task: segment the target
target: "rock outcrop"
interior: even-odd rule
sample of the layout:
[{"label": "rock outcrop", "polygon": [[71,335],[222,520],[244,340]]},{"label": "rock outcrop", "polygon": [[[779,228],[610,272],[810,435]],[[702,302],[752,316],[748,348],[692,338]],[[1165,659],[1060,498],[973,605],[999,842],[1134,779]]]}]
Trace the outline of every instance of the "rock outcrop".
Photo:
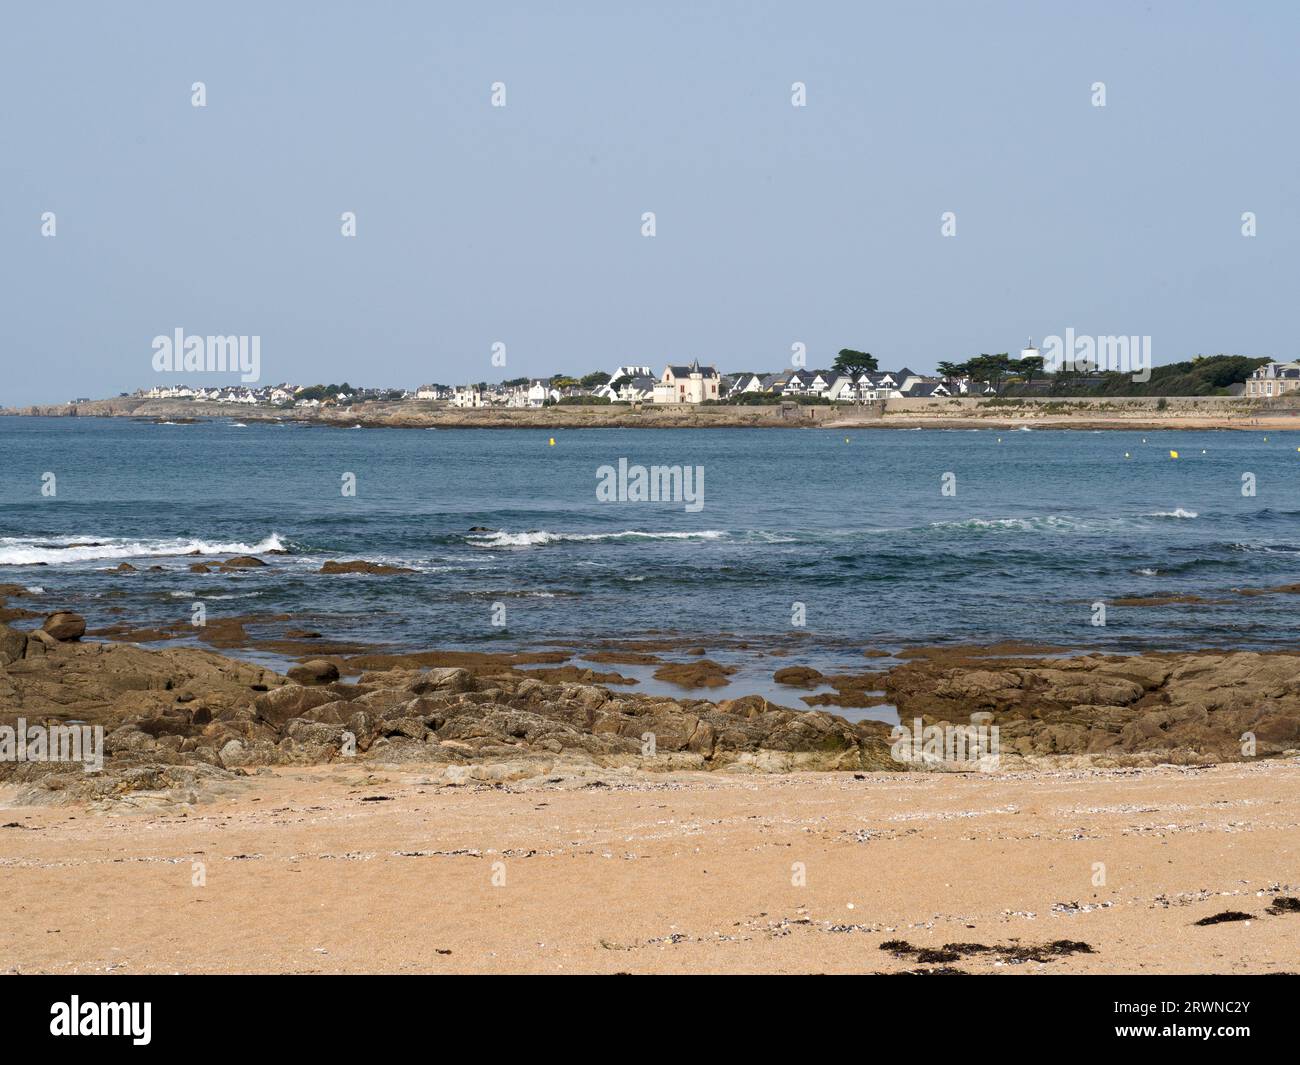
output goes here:
[{"label": "rock outcrop", "polygon": [[[236,774],[261,766],[314,764],[352,759],[453,767],[509,766],[508,773],[532,776],[562,764],[766,772],[802,769],[902,770],[889,756],[888,729],[875,721],[855,725],[831,714],[779,708],[756,696],[722,703],[633,695],[586,683],[547,683],[510,667],[480,674],[464,668],[386,668],[341,681],[333,662],[313,660],[291,670],[299,684],[262,668],[189,647],[152,651],[125,644],[61,643],[51,640],[34,656],[27,636],[22,656],[0,668],[0,724],[69,721],[103,726],[105,734],[105,773],[118,775],[144,767],[204,765]],[[82,797],[103,792],[102,785],[83,783],[80,764],[0,763],[0,778],[39,783]],[[18,637],[0,634],[6,657],[18,651]]]},{"label": "rock outcrop", "polygon": [[375,575],[391,575],[410,574],[417,571],[410,568],[360,560],[341,561],[332,560],[324,562],[319,572],[323,574],[344,574],[361,573]]},{"label": "rock outcrop", "polygon": [[[429,663],[436,653],[305,660],[285,677],[264,668],[191,647],[150,651],[132,645],[59,640],[44,627],[25,633],[0,623],[0,725],[70,722],[102,726],[105,736],[104,773],[84,774],[79,764],[0,762],[0,781],[23,782],[48,801],[51,791],[78,797],[130,792],[134,781],[166,780],[173,789],[271,766],[363,761],[417,763],[448,775],[470,773],[495,779],[542,774],[564,765],[770,772],[801,770],[907,770],[891,756],[891,727],[877,721],[850,722],[829,712],[786,710],[757,695],[722,701],[648,696],[566,678],[529,675],[523,667],[537,664],[465,656],[471,668]],[[885,673],[864,675],[860,684],[882,684],[906,723],[997,725],[1003,769],[1202,763],[1300,753],[1300,655],[1240,652],[1033,659],[924,655]],[[850,676],[822,678],[853,695]]]},{"label": "rock outcrop", "polygon": [[1237,652],[1130,656],[1089,655],[1065,659],[967,660],[958,664],[946,658],[915,660],[886,674],[885,689],[905,722],[918,717],[928,723],[965,723],[973,712],[988,711],[1000,731],[1001,748],[1024,756],[1089,755],[1121,763],[1208,762],[1274,755],[1300,748],[1300,655]]}]

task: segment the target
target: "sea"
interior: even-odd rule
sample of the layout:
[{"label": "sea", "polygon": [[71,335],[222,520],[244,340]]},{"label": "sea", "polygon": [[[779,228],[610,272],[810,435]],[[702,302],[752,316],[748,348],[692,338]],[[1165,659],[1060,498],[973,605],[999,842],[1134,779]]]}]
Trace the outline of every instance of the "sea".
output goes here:
[{"label": "sea", "polygon": [[[363,429],[225,419],[176,424],[127,419],[2,417],[0,421],[0,581],[31,590],[23,607],[82,612],[92,628],[127,619],[144,627],[190,619],[196,601],[212,616],[251,617],[250,635],[276,636],[284,625],[255,619],[292,614],[330,640],[358,641],[394,650],[460,649],[494,651],[657,639],[771,675],[750,651],[794,646],[793,661],[829,670],[865,667],[864,649],[898,654],[916,646],[1020,642],[1088,651],[1293,648],[1297,633],[1298,593],[1240,594],[1300,582],[1300,432],[1180,431],[707,429],[703,430]],[[699,499],[609,498],[609,476],[623,468],[680,467]],[[321,564],[358,558],[413,569],[407,576],[323,575]],[[235,573],[193,573],[190,564],[236,554],[259,555],[269,566]],[[1189,597],[1199,601],[1119,605],[1114,600]],[[109,572],[125,560],[141,572]]]}]

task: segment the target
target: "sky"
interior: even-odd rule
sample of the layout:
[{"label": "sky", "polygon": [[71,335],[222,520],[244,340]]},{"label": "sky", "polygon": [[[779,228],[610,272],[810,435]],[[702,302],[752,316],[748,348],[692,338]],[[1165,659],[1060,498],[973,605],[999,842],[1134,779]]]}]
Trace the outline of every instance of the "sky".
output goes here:
[{"label": "sky", "polygon": [[[232,383],[233,375],[158,374],[151,363],[156,335],[260,336],[262,381],[408,387],[701,360],[726,372],[788,368],[795,343],[805,345],[809,367],[827,366],[843,346],[872,352],[882,367],[920,370],[1056,335],[1149,335],[1155,364],[1219,352],[1294,358],[1296,285],[1300,5],[1288,2],[903,3],[771,2],[547,3],[71,3],[6,0],[0,18],[0,406],[52,403],[175,382]],[[193,107],[193,83],[204,82],[207,106]],[[792,106],[794,82],[806,85],[806,106]],[[356,236],[343,236],[343,212],[355,213]],[[1255,214],[1256,236],[1243,236],[1243,212]],[[493,106],[493,83],[505,84],[505,107]],[[945,211],[955,214],[955,236],[942,234]]]}]

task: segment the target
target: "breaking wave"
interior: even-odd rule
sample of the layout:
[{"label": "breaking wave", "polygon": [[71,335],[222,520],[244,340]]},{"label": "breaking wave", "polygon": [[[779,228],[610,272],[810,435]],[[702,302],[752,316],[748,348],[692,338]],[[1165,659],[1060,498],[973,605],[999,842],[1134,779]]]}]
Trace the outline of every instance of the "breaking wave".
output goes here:
[{"label": "breaking wave", "polygon": [[471,545],[484,548],[527,547],[564,542],[602,542],[658,540],[717,540],[725,538],[728,534],[719,530],[705,530],[697,532],[649,532],[633,530],[626,530],[619,532],[586,534],[572,533],[560,533],[542,530],[529,532],[512,533],[503,531],[470,535],[467,540]]},{"label": "breaking wave", "polygon": [[258,543],[208,541],[194,538],[141,539],[78,537],[25,538],[11,537],[0,538],[0,565],[58,565],[88,561],[192,555],[249,554],[286,550],[280,535],[273,532]]}]

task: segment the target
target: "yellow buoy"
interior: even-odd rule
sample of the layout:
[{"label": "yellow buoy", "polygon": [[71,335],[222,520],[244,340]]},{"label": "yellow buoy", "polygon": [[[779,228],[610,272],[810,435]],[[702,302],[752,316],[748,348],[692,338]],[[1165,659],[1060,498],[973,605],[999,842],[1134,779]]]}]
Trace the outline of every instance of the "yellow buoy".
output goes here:
[{"label": "yellow buoy", "polygon": [[1179,453],[1175,450],[1170,450],[1169,455],[1171,459],[1179,459]]},{"label": "yellow buoy", "polygon": [[549,446],[555,446],[555,439],[552,437],[550,437],[548,443]]},{"label": "yellow buoy", "polygon": [[846,444],[850,442],[850,438],[845,437],[844,441]]}]

